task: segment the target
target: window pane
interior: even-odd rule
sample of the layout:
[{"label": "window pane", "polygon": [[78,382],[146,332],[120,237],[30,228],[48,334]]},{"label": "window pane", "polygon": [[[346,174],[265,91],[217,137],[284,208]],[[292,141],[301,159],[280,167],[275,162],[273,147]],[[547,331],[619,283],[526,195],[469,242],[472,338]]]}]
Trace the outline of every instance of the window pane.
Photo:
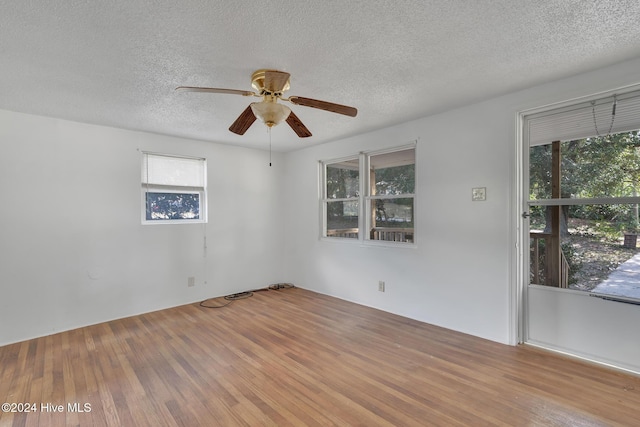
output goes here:
[{"label": "window pane", "polygon": [[398,198],[394,199],[375,199],[370,201],[371,205],[371,210],[374,216],[368,238],[374,240],[401,242],[414,242],[414,214],[413,198]]},{"label": "window pane", "polygon": [[535,200],[548,199],[552,198],[551,183],[552,148],[551,144],[534,146],[530,148],[529,157],[529,175],[530,193],[529,200]]},{"label": "window pane", "polygon": [[374,185],[373,194],[378,195],[414,194],[415,190],[415,149],[411,149],[371,156],[370,161],[372,185]]},{"label": "window pane", "polygon": [[371,200],[371,208],[375,215],[375,222],[374,227],[394,227],[413,228],[414,224],[413,211],[413,198],[396,198],[392,199],[377,199]]},{"label": "window pane", "polygon": [[171,220],[196,219],[200,219],[200,195],[197,193],[174,193],[146,192],[146,220]]},{"label": "window pane", "polygon": [[351,201],[330,201],[326,202],[326,207],[327,217],[326,219],[327,229],[326,233],[327,237],[335,237],[358,238],[358,221],[359,205],[357,200]]},{"label": "window pane", "polygon": [[[640,252],[637,247],[638,213],[638,205],[576,205],[560,207],[532,206],[530,226],[531,230],[530,243],[531,256],[530,281],[533,284],[562,287],[577,290],[640,298]],[[554,212],[560,211],[560,252],[557,263],[552,260],[554,243],[551,222]]]},{"label": "window pane", "polygon": [[359,163],[357,159],[337,163],[326,165],[326,199],[354,198],[359,196]]},{"label": "window pane", "polygon": [[[637,130],[601,137],[589,138],[561,143],[561,198],[629,197],[638,195],[640,188],[640,137]],[[530,200],[545,199],[551,198],[551,144],[530,147]]]}]

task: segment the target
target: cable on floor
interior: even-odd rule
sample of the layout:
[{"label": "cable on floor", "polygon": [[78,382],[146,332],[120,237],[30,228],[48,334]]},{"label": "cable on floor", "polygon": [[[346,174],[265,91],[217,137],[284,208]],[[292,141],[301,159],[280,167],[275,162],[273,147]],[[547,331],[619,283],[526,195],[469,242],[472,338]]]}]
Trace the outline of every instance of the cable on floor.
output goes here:
[{"label": "cable on floor", "polygon": [[294,288],[295,286],[289,283],[280,283],[269,285],[268,287],[246,291],[241,292],[228,295],[221,297],[228,302],[221,305],[209,305],[205,302],[212,300],[221,298],[220,297],[212,298],[207,299],[199,303],[200,306],[206,308],[222,308],[227,306],[237,300],[244,299],[251,297],[256,292],[261,292],[273,290],[280,290]]}]

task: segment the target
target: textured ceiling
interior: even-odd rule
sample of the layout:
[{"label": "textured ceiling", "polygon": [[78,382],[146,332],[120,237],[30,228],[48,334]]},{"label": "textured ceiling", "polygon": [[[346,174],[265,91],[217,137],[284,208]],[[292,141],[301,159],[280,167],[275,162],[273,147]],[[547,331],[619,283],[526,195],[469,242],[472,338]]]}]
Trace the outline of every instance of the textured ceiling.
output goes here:
[{"label": "textured ceiling", "polygon": [[504,0],[279,0],[165,0],[3,0],[0,16],[0,109],[57,117],[77,121],[268,149],[267,128],[257,121],[243,137],[228,132],[228,127],[250,102],[257,99],[231,95],[173,92],[178,85],[219,87],[250,90],[250,73],[259,68],[272,68],[292,73],[290,94],[355,106],[360,113],[354,118],[288,104],[315,136],[300,140],[285,123],[272,129],[273,150],[285,151],[353,135],[436,113],[453,107],[640,56],[640,1],[548,0],[526,1]]}]

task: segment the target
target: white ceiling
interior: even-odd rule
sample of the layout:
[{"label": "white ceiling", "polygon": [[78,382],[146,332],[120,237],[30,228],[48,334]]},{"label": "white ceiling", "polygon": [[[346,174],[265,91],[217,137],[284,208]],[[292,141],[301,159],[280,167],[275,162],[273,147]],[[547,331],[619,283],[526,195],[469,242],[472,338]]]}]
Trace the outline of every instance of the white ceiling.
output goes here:
[{"label": "white ceiling", "polygon": [[272,129],[273,150],[285,151],[342,138],[436,113],[450,108],[640,56],[640,3],[636,0],[605,1],[583,0],[324,0],[100,0],[3,0],[0,16],[0,108],[97,124],[267,149],[268,135],[265,126],[257,121],[243,137],[230,133],[228,127],[250,102],[257,99],[231,95],[173,92],[178,85],[203,86],[251,90],[250,77],[255,69],[270,68],[292,73],[290,94],[354,106],[360,111],[356,118],[288,104],[315,136],[300,140],[285,123]]}]

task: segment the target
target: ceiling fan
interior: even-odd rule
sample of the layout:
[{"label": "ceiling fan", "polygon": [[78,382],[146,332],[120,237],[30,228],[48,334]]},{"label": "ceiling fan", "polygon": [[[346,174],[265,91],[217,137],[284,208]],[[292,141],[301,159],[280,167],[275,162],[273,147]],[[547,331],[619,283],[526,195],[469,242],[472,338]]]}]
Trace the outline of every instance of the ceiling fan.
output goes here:
[{"label": "ceiling fan", "polygon": [[294,113],[285,105],[278,103],[278,100],[285,101],[298,105],[315,108],[352,117],[357,116],[357,108],[309,98],[294,96],[287,98],[282,95],[290,88],[290,74],[282,71],[265,69],[255,71],[252,75],[252,86],[257,92],[241,90],[217,88],[183,86],[177,87],[175,91],[217,93],[261,97],[263,101],[251,103],[240,115],[229,128],[230,131],[239,135],[243,135],[258,117],[269,129],[285,120],[298,136],[304,138],[313,135]]}]

